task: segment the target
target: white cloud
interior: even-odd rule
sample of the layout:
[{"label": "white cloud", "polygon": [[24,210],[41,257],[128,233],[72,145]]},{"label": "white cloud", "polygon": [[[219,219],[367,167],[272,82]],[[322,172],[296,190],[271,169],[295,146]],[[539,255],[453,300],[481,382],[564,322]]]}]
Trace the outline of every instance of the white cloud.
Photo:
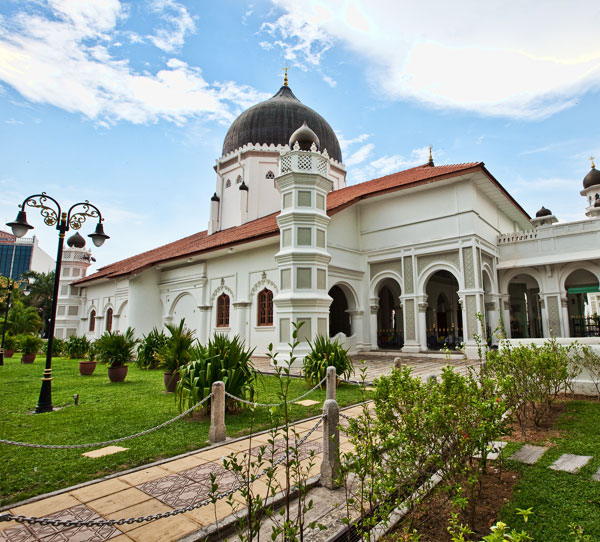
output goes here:
[{"label": "white cloud", "polygon": [[343,154],[346,154],[349,150],[351,146],[357,143],[361,143],[365,141],[369,138],[369,134],[361,134],[355,138],[347,139],[338,131],[336,134]]},{"label": "white cloud", "polygon": [[[395,154],[390,156],[386,155],[380,157],[360,167],[348,168],[348,177],[351,184],[357,183],[387,175],[401,170],[406,169],[427,163],[429,156],[429,147],[420,147],[412,150],[409,156],[405,156],[400,154]],[[436,158],[439,164],[439,158],[444,155],[443,150],[436,150]]]},{"label": "white cloud", "polygon": [[[229,123],[241,108],[268,97],[249,87],[231,82],[206,82],[200,69],[174,58],[167,61],[166,66],[155,73],[134,71],[127,60],[114,58],[108,49],[118,21],[127,14],[117,0],[104,0],[92,2],[70,2],[66,0],[52,0],[48,5],[53,15],[19,13],[11,19],[0,20],[0,80],[10,85],[28,100],[38,103],[47,103],[71,112],[80,113],[104,126],[122,120],[138,124],[157,121],[162,119],[180,124],[190,117],[215,119]],[[177,7],[176,3],[164,0],[156,6]]]},{"label": "white cloud", "polygon": [[167,52],[172,52],[180,48],[184,43],[186,33],[195,31],[195,24],[186,7],[173,0],[153,0],[152,7],[155,12],[160,14],[167,25],[158,29],[155,34],[147,37],[155,46]]},{"label": "white cloud", "polygon": [[596,39],[600,17],[600,4],[593,0],[582,0],[575,9],[568,9],[563,2],[525,2],[509,0],[499,8],[497,3],[466,0],[459,2],[433,0],[425,5],[417,1],[397,2],[378,0],[367,0],[330,0],[325,7],[320,0],[309,0],[300,4],[293,0],[272,0],[284,12],[277,19],[262,26],[271,36],[271,43],[282,48],[286,57],[297,65],[319,67],[325,52],[337,42],[363,59],[375,87],[390,98],[418,100],[433,107],[462,109],[485,114],[530,119],[543,118],[573,105],[578,95],[600,87],[600,42]]},{"label": "white cloud", "polygon": [[345,162],[345,166],[352,167],[361,163],[364,162],[374,149],[375,145],[371,143],[367,143],[361,147],[347,158]]}]

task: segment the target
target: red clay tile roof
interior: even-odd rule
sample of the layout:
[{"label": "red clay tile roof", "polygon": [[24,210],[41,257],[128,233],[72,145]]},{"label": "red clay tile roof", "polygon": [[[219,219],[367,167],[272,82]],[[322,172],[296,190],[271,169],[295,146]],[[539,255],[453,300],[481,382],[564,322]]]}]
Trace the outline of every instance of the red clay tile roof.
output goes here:
[{"label": "red clay tile roof", "polygon": [[[209,236],[206,230],[101,268],[95,273],[75,283],[82,284],[96,279],[121,277],[161,263],[210,251],[275,235],[279,232],[276,220],[277,212],[239,226],[220,231]],[[361,200],[401,189],[455,177],[457,173],[464,174],[474,171],[484,171],[508,198],[527,216],[525,212],[484,167],[482,162],[452,165],[432,166],[423,165],[331,192],[327,199],[327,210],[329,215],[335,214]]]}]

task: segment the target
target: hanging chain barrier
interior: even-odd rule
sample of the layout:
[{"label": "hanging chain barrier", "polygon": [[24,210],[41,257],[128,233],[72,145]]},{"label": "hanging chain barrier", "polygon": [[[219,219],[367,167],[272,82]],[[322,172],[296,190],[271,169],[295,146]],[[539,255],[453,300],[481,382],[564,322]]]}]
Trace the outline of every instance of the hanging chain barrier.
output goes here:
[{"label": "hanging chain barrier", "polygon": [[4,444],[23,447],[49,449],[78,449],[92,447],[100,447],[125,441],[145,435],[167,426],[185,416],[201,406],[210,399],[212,393],[199,402],[180,414],[156,426],[131,435],[102,442],[79,444],[68,444],[62,445],[29,443],[0,439],[0,444]]},{"label": "hanging chain barrier", "polygon": [[311,389],[302,395],[292,400],[286,402],[278,403],[260,403],[249,401],[231,394],[225,390],[225,395],[230,398],[236,401],[255,407],[264,407],[269,408],[281,406],[285,404],[290,404],[295,403],[301,400],[313,392],[320,388],[323,383],[328,379],[325,377]]},{"label": "hanging chain barrier", "polygon": [[[246,485],[245,480],[225,492],[211,496],[191,505],[181,508],[153,515],[141,516],[133,518],[124,518],[116,520],[70,520],[52,519],[45,517],[29,517],[22,515],[14,515],[10,513],[0,513],[0,522],[15,521],[22,524],[37,524],[45,526],[49,525],[59,527],[90,527],[113,526],[131,525],[131,524],[148,522],[181,514],[197,509],[232,495]],[[255,480],[260,478],[270,471],[277,467],[289,457],[288,454],[284,454],[281,458],[274,462],[272,466],[264,469],[256,476]],[[321,416],[314,425],[300,440],[296,442],[296,448],[302,446],[323,420]]]}]

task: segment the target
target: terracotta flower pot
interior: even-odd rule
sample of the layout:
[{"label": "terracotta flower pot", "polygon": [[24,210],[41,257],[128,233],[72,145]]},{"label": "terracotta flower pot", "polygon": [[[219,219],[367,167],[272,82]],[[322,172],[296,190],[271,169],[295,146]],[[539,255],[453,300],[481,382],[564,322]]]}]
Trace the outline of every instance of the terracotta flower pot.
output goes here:
[{"label": "terracotta flower pot", "polygon": [[164,384],[167,392],[170,393],[174,392],[177,384],[180,378],[179,372],[172,373],[170,372],[164,372]]},{"label": "terracotta flower pot", "polygon": [[127,374],[128,369],[128,365],[121,365],[123,366],[109,367],[108,372],[109,380],[114,383],[119,382],[123,382]]},{"label": "terracotta flower pot", "polygon": [[84,360],[83,360],[79,362],[79,369],[80,375],[92,375],[96,367],[96,361]]},{"label": "terracotta flower pot", "polygon": [[23,364],[31,364],[34,362],[36,355],[35,353],[31,354],[23,353],[22,356],[21,360]]},{"label": "terracotta flower pot", "polygon": [[4,357],[7,358],[12,358],[14,353],[14,349],[5,349],[4,353]]}]

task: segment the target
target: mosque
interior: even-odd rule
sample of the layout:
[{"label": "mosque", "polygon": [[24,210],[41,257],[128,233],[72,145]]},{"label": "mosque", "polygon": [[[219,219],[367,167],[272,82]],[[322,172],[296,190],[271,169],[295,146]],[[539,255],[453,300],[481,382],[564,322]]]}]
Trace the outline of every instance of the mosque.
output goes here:
[{"label": "mosque", "polygon": [[428,163],[348,187],[341,149],[334,131],[324,118],[297,99],[285,79],[275,96],[246,110],[231,124],[224,141],[222,155],[215,163],[216,187],[210,201],[210,221],[206,230],[101,268],[95,273],[85,277],[90,258],[77,257],[82,249],[72,245],[65,253],[62,281],[71,287],[61,289],[56,336],[83,335],[96,339],[106,330],[124,330],[131,325],[138,336],[183,318],[202,343],[215,332],[241,337],[263,355],[271,342],[285,357],[295,324],[299,324],[300,357],[317,334],[339,338],[351,351],[398,350],[415,353],[463,344],[468,357],[476,356],[475,337],[500,327],[512,338],[594,336],[599,334],[597,313],[600,272],[600,172],[593,166],[582,182],[586,218],[562,224],[543,206],[532,219],[481,162],[436,166],[430,152]]}]

